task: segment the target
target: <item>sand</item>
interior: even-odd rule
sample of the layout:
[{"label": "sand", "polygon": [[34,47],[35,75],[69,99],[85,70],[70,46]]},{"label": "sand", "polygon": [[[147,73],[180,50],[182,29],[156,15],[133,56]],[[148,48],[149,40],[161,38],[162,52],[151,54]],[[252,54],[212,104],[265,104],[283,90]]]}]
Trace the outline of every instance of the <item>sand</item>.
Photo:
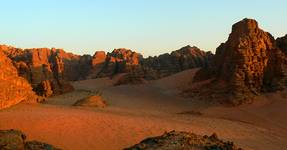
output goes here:
[{"label": "sand", "polygon": [[[10,129],[10,128],[22,130],[27,135],[29,140],[35,139],[52,144],[58,147],[69,150],[116,150],[131,146],[139,142],[147,137],[160,135],[165,131],[176,130],[193,132],[197,134],[211,134],[215,131],[221,139],[233,141],[242,148],[249,149],[279,150],[286,149],[287,145],[287,96],[286,92],[280,92],[261,96],[254,104],[237,107],[229,108],[217,106],[211,107],[201,102],[179,96],[179,91],[190,83],[191,78],[196,70],[188,70],[156,81],[152,81],[142,85],[124,85],[115,87],[111,85],[116,82],[108,78],[97,79],[74,82],[76,91],[51,98],[46,102],[42,104],[21,104],[0,111],[0,129]],[[71,106],[78,100],[98,92],[99,90],[109,105],[107,108],[86,108]]]}]

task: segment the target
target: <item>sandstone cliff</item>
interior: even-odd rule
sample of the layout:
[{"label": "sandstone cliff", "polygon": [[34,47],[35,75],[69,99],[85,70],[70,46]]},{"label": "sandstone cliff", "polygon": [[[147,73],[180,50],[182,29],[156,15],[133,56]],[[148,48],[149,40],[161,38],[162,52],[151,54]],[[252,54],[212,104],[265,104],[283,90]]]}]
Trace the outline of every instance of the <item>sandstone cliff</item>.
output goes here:
[{"label": "sandstone cliff", "polygon": [[17,104],[23,101],[34,101],[38,100],[36,95],[32,90],[32,88],[28,82],[23,78],[18,76],[17,71],[17,70],[13,65],[10,59],[6,57],[6,55],[0,49],[0,90],[0,109],[9,107],[13,105]]},{"label": "sandstone cliff", "polygon": [[211,52],[205,52],[196,47],[192,47],[188,45],[178,50],[174,51],[172,51],[169,55],[168,53],[153,57],[149,57],[143,61],[143,66],[145,70],[146,74],[146,78],[150,78],[157,79],[163,77],[189,69],[193,68],[202,67],[206,67],[213,55]]},{"label": "sandstone cliff", "polygon": [[284,82],[286,66],[284,62],[286,63],[286,57],[282,51],[277,45],[275,40],[272,35],[260,29],[257,22],[251,19],[245,19],[233,25],[231,34],[226,42],[221,44],[217,49],[214,57],[210,65],[206,68],[199,71],[195,77],[195,83],[201,80],[211,79],[212,82],[202,87],[203,90],[196,89],[199,95],[205,95],[207,94],[212,95],[213,99],[218,99],[221,101],[236,105],[250,101],[253,97],[259,94],[263,91],[267,91],[281,89],[285,86],[283,82]]},{"label": "sandstone cliff", "polygon": [[[31,49],[26,49],[24,50],[12,47],[2,45],[0,48],[13,62],[14,66],[17,68],[19,75],[25,78],[32,86],[36,92],[38,94],[42,96],[49,96],[53,94],[59,94],[68,91],[72,90],[72,86],[66,81],[71,80],[76,80],[81,77],[81,74],[84,74],[86,68],[80,65],[86,66],[90,60],[90,59],[83,56],[82,57],[68,53],[67,53],[60,49],[49,49],[45,48]],[[50,91],[47,89],[51,89]]]}]

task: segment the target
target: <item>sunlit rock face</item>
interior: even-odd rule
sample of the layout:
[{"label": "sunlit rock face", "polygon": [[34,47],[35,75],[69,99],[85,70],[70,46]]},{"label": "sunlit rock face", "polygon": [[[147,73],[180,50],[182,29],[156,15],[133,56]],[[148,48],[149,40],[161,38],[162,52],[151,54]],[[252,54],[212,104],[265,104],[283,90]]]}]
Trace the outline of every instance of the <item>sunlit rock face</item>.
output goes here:
[{"label": "sunlit rock face", "polygon": [[[240,104],[249,101],[253,96],[257,95],[264,90],[268,91],[282,88],[280,80],[284,78],[284,62],[286,57],[282,51],[277,45],[275,40],[272,35],[260,29],[257,22],[251,19],[243,19],[243,20],[233,25],[231,34],[226,42],[221,44],[217,49],[212,61],[209,67],[198,72],[195,78],[197,80],[212,78],[216,80],[212,84],[219,87],[218,84],[223,85],[225,91],[221,91],[219,95],[221,95],[220,99],[223,99],[233,104]],[[218,94],[215,87],[213,94],[218,95]]]},{"label": "sunlit rock face", "polygon": [[0,109],[5,108],[7,108],[11,106],[19,103],[23,101],[31,101],[29,102],[37,101],[37,97],[36,94],[32,91],[32,87],[30,85],[27,81],[27,80],[22,77],[18,76],[17,70],[13,65],[11,60],[0,50],[0,101]]},{"label": "sunlit rock face", "polygon": [[103,51],[96,51],[92,58],[91,63],[91,68],[86,78],[89,79],[97,78],[102,70],[105,64],[107,56],[105,52]]},{"label": "sunlit rock face", "polygon": [[142,55],[129,49],[126,49],[123,48],[119,49],[114,49],[111,53],[107,53],[105,61],[103,66],[101,70],[98,75],[98,77],[102,77],[111,76],[121,73],[127,73],[137,71],[141,71],[138,69],[142,66],[139,65],[143,58]]},{"label": "sunlit rock face", "polygon": [[[58,93],[62,93],[65,91],[70,91],[65,87],[71,87],[67,81],[70,80],[76,80],[80,78],[84,78],[85,74],[89,71],[90,58],[86,56],[80,56],[69,53],[67,53],[60,49],[36,48],[38,49],[26,49],[24,50],[12,47],[5,46],[1,46],[0,49],[3,50],[6,55],[12,60],[14,65],[17,69],[20,76],[24,77],[30,83],[34,89],[38,94],[40,93],[38,87],[41,87],[41,85],[49,85],[42,82],[48,81],[53,84],[52,89],[52,95]],[[51,93],[44,93],[40,96],[51,95]]]}]

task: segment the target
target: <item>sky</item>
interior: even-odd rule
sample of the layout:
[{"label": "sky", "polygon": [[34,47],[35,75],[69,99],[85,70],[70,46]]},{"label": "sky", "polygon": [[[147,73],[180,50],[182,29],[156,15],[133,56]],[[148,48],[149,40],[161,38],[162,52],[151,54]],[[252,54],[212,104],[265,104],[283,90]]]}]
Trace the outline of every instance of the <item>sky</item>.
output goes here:
[{"label": "sky", "polygon": [[110,52],[115,48],[128,48],[141,53],[145,56],[156,55],[173,51],[187,45],[196,46],[203,50],[214,52],[219,44],[226,41],[231,30],[231,25],[245,18],[251,18],[256,19],[259,23],[261,28],[271,33],[275,38],[283,36],[287,33],[287,1],[285,0],[177,0],[6,0],[1,1],[0,18],[0,43],[22,48],[43,47],[50,47],[62,48],[69,52],[80,54],[92,54],[98,50],[102,50]]}]

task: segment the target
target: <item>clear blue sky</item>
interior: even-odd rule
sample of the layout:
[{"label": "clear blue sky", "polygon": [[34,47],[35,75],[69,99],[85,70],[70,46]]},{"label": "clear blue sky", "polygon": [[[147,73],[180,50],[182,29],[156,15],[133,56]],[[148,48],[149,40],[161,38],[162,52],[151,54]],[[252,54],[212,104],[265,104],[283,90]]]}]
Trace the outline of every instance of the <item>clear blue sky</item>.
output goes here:
[{"label": "clear blue sky", "polygon": [[231,30],[231,25],[245,17],[254,18],[259,22],[261,27],[272,34],[276,37],[285,35],[287,32],[287,20],[286,16],[287,12],[287,0],[6,0],[1,1],[0,17],[1,19],[0,26],[0,43],[23,48],[38,47],[52,47],[63,48],[68,51],[80,54],[86,53],[91,54],[98,50],[110,51],[115,48],[131,48],[146,55],[155,55],[178,49],[186,45],[195,45],[204,50],[214,51],[218,45],[226,40]]}]

